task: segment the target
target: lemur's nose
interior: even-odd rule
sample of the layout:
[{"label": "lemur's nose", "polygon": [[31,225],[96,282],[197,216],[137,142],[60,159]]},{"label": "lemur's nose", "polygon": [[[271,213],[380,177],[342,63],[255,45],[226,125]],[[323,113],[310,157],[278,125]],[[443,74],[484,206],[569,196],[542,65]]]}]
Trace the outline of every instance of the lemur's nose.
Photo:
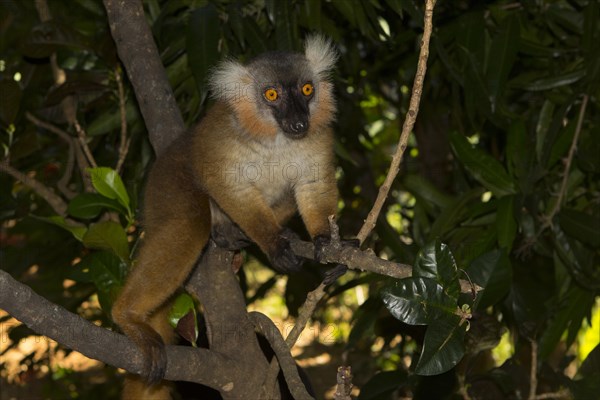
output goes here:
[{"label": "lemur's nose", "polygon": [[295,121],[297,122],[293,122],[290,124],[290,128],[293,132],[297,133],[300,133],[306,131],[308,126],[309,125],[305,122],[301,121]]}]

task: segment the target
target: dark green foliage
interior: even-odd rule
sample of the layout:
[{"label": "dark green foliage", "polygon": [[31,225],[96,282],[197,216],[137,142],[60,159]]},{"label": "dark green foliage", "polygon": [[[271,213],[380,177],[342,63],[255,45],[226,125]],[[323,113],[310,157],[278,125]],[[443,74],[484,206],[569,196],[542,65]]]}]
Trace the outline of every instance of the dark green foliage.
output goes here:
[{"label": "dark green foliage", "polygon": [[[600,288],[600,45],[600,5],[596,0],[520,1],[438,1],[434,13],[434,31],[419,116],[398,176],[368,246],[392,260],[414,264],[414,277],[396,282],[384,277],[350,273],[331,289],[328,303],[313,317],[318,323],[340,322],[341,316],[330,312],[350,308],[352,326],[345,346],[361,399],[422,398],[453,398],[461,388],[472,393],[512,399],[529,392],[529,343],[538,343],[539,393],[567,388],[578,399],[594,398],[598,391],[599,346],[584,359],[574,361],[578,372],[572,380],[563,372],[582,342],[576,337],[598,311]],[[140,231],[138,218],[144,175],[153,156],[132,88],[120,66],[101,2],[86,0],[48,1],[53,19],[41,24],[33,1],[0,1],[0,117],[2,160],[62,196],[67,212],[61,217],[35,190],[0,171],[0,266],[55,303],[110,326],[110,307],[132,261]],[[336,152],[340,166],[339,185],[344,206],[338,218],[343,235],[356,234],[371,207],[388,168],[408,104],[422,30],[422,3],[408,0],[324,1],[148,0],[143,4],[183,118],[190,127],[211,104],[205,86],[211,69],[224,56],[246,60],[268,49],[301,49],[303,36],[315,30],[330,36],[340,49],[340,59],[333,80],[338,100]],[[100,168],[83,172],[61,136],[33,123],[27,113],[59,127],[78,142],[76,129],[65,118],[64,103],[72,101],[76,118],[87,134],[88,145]],[[284,296],[290,314],[296,314],[306,295],[321,279],[324,268],[311,265],[305,273],[290,278]],[[90,388],[73,372],[58,369],[45,397],[89,398]],[[119,158],[121,125],[117,73],[124,81],[129,151],[120,176],[114,169]],[[512,351],[503,365],[482,364],[504,331],[511,331]],[[198,334],[188,319],[193,306],[186,298],[174,315],[187,339]],[[258,301],[278,285],[268,277],[262,287],[247,289],[249,302]],[[476,297],[459,293],[458,278],[485,287]],[[359,285],[369,295],[360,306],[344,303]],[[57,84],[52,76],[51,54],[66,74],[66,81]],[[83,310],[79,307],[96,294],[102,310]],[[8,334],[13,341],[33,333],[19,326]],[[334,359],[326,382],[331,386],[340,360]],[[73,164],[66,193],[60,190],[61,180]],[[567,172],[566,163],[573,145],[575,149]],[[474,317],[468,322],[461,318],[471,311]],[[102,398],[117,396],[115,389]],[[65,387],[77,383],[77,392]],[[116,379],[112,370],[105,379]]]}]

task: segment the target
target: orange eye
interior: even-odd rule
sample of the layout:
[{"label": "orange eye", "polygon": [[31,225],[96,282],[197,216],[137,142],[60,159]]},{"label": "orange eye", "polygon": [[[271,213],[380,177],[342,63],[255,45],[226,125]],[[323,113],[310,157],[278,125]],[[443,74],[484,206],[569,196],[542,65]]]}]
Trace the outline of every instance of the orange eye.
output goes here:
[{"label": "orange eye", "polygon": [[264,97],[269,101],[275,101],[278,97],[278,91],[272,88],[268,88],[264,93]]},{"label": "orange eye", "polygon": [[314,89],[313,85],[309,83],[305,83],[302,88],[302,92],[305,96],[309,96],[313,93]]}]

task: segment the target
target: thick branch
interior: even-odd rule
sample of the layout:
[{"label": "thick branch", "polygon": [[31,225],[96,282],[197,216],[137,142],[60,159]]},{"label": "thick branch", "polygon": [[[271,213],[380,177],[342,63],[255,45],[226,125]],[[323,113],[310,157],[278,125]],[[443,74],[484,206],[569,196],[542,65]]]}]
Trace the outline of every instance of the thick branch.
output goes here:
[{"label": "thick branch", "polygon": [[120,58],[127,71],[129,79],[133,85],[136,97],[152,143],[156,153],[160,154],[171,142],[185,130],[184,123],[177,105],[150,29],[147,23],[142,4],[140,0],[103,0],[106,9],[110,27],[117,49]]},{"label": "thick branch", "polygon": [[[293,397],[298,400],[303,399],[315,399],[307,391],[299,375],[296,363],[290,353],[289,348],[282,336],[280,332],[271,320],[263,314],[258,312],[251,312],[250,317],[258,332],[262,334],[266,339],[274,352],[283,373],[289,389]],[[274,380],[268,374],[264,382],[265,390],[271,389],[266,387]],[[267,394],[267,398],[272,398],[272,391]]]},{"label": "thick branch", "polygon": [[[137,374],[142,370],[142,355],[134,344],[125,336],[95,325],[38,295],[29,287],[17,281],[6,272],[0,270],[0,307],[33,330],[89,357]],[[169,380],[179,380],[199,383],[218,389],[226,384],[229,377],[222,375],[220,371],[229,371],[234,367],[229,359],[217,352],[180,346],[167,346],[168,365],[165,378]]]},{"label": "thick branch", "polygon": [[250,320],[246,307],[244,296],[232,267],[233,253],[217,247],[211,240],[206,247],[200,260],[185,286],[187,290],[198,298],[203,306],[210,348],[215,351],[225,356],[231,361],[231,365],[218,368],[219,373],[229,376],[228,384],[219,390],[224,399],[250,398],[259,398],[259,394],[268,365],[267,361],[259,345],[255,332],[254,325]]}]

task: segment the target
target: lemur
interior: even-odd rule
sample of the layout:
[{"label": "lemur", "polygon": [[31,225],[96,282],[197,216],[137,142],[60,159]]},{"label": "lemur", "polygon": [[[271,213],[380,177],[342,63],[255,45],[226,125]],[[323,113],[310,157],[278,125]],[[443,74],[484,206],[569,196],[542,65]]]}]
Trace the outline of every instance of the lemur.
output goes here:
[{"label": "lemur", "polygon": [[144,196],[143,219],[145,234],[133,267],[112,310],[113,319],[127,336],[143,351],[145,365],[141,378],[130,376],[126,380],[123,398],[170,398],[169,386],[161,382],[166,368],[165,344],[175,343],[175,334],[167,319],[171,299],[187,278],[211,237],[220,246],[234,248],[249,239],[260,247],[276,270],[283,272],[298,271],[303,261],[292,252],[284,224],[295,212],[299,212],[318,252],[330,239],[329,216],[336,214],[338,194],[335,177],[333,123],[336,107],[329,75],[338,57],[330,41],[314,35],[306,40],[304,53],[282,51],[263,53],[244,65],[234,60],[223,61],[213,72],[209,82],[215,103],[198,125],[176,140],[155,162],[149,173]]}]

